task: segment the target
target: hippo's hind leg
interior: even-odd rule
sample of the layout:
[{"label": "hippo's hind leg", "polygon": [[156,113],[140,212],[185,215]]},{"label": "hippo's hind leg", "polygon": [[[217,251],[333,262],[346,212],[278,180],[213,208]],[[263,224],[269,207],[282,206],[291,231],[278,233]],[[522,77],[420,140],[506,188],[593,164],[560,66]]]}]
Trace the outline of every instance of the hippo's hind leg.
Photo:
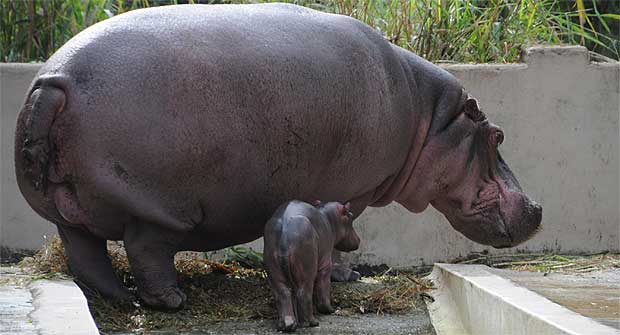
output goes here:
[{"label": "hippo's hind leg", "polygon": [[314,301],[318,311],[323,314],[329,314],[334,313],[334,309],[331,304],[331,293],[330,295],[331,282],[330,278],[331,274],[331,264],[318,271],[315,281],[314,288]]},{"label": "hippo's hind leg", "polygon": [[131,295],[115,274],[112,267],[110,259],[107,253],[106,240],[98,238],[89,232],[80,228],[63,225],[57,225],[59,233],[65,248],[65,253],[68,258],[70,270],[77,278],[76,282],[88,297],[98,294],[106,298],[121,302],[127,302],[131,300]]},{"label": "hippo's hind leg", "polygon": [[298,326],[303,328],[306,327],[315,327],[319,325],[318,321],[314,315],[313,298],[313,289],[314,283],[310,278],[307,283],[295,289],[295,299],[297,314]]},{"label": "hippo's hind leg", "polygon": [[145,304],[153,308],[167,310],[177,310],[182,308],[186,300],[186,296],[178,287],[176,278],[177,274],[174,264],[174,256],[178,249],[178,244],[185,237],[183,233],[164,228],[156,224],[137,221],[135,223],[129,224],[125,227],[124,240],[125,246],[138,291],[139,296]]},{"label": "hippo's hind leg", "polygon": [[293,303],[293,298],[291,292],[291,288],[283,283],[274,283],[270,279],[275,296],[278,313],[277,328],[278,330],[286,332],[292,332],[296,330],[297,326],[297,320]]}]

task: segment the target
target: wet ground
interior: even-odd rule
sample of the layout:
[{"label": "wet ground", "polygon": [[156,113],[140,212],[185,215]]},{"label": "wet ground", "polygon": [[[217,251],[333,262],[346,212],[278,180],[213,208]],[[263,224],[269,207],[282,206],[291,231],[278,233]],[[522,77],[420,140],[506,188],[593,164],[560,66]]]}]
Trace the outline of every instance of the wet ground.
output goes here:
[{"label": "wet ground", "polygon": [[33,335],[38,334],[29,316],[34,309],[32,302],[32,297],[30,291],[24,287],[27,277],[18,273],[14,268],[0,267],[0,334],[7,335]]},{"label": "wet ground", "polygon": [[610,268],[605,270],[582,273],[547,273],[493,269],[495,273],[548,298],[548,299],[582,315],[592,318],[605,325],[620,329],[620,268]]}]

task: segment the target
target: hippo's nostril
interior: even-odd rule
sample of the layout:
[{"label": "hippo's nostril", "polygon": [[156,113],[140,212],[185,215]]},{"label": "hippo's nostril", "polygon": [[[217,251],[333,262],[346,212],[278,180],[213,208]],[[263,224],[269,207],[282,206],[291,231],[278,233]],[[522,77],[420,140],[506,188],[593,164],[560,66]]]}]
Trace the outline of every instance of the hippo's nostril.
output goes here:
[{"label": "hippo's nostril", "polygon": [[534,210],[534,214],[535,220],[537,224],[541,224],[540,223],[542,219],[542,208],[539,204],[535,204]]}]

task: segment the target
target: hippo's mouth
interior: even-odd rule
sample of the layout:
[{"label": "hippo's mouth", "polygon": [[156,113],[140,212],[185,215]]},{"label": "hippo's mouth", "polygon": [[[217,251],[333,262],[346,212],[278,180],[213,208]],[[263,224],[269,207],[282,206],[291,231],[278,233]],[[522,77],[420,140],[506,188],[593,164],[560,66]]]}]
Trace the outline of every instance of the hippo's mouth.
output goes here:
[{"label": "hippo's mouth", "polygon": [[497,182],[491,182],[479,191],[475,200],[467,202],[471,205],[459,204],[456,200],[440,199],[431,202],[431,204],[443,213],[454,228],[470,239],[478,243],[492,246],[496,248],[503,248],[512,247],[526,241],[539,231],[541,214],[540,206],[532,201],[522,193],[515,190],[503,189],[501,184]]},{"label": "hippo's mouth", "polygon": [[[461,213],[462,217],[470,219],[480,216],[484,216],[489,212],[497,210],[500,208],[501,197],[498,193],[496,196],[483,198],[476,201],[471,204],[470,209]],[[501,216],[501,210],[500,213]]]}]

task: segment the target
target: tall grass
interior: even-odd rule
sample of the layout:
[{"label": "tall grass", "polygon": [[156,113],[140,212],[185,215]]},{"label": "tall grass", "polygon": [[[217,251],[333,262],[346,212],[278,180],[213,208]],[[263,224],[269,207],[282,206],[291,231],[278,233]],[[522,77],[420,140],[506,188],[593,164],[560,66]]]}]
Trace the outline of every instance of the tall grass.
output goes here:
[{"label": "tall grass", "polygon": [[[515,62],[519,57],[521,46],[535,44],[580,44],[616,59],[620,59],[620,1],[548,0],[282,0],[329,12],[333,12],[352,16],[381,31],[388,40],[433,61],[478,62]],[[271,0],[0,0],[0,61],[10,62],[43,61],[74,35],[92,24],[123,12],[139,8],[177,3],[266,2]]]},{"label": "tall grass", "polygon": [[[518,58],[521,46],[535,44],[580,44],[605,53],[614,58],[620,58],[617,32],[613,32],[608,23],[610,21],[620,22],[620,14],[600,13],[594,0],[592,9],[587,10],[582,0],[573,1],[574,10],[564,2],[549,0],[522,0],[518,1],[492,0],[483,1],[471,0],[336,0],[337,12],[355,17],[380,30],[391,42],[411,50],[428,59],[436,61],[481,62],[513,62]],[[598,31],[594,28],[593,21],[600,23],[605,31]]]},{"label": "tall grass", "polygon": [[9,62],[44,61],[55,51],[76,34],[91,25],[126,11],[149,6],[151,3],[147,0],[126,1],[120,0],[0,0],[0,61]]}]

